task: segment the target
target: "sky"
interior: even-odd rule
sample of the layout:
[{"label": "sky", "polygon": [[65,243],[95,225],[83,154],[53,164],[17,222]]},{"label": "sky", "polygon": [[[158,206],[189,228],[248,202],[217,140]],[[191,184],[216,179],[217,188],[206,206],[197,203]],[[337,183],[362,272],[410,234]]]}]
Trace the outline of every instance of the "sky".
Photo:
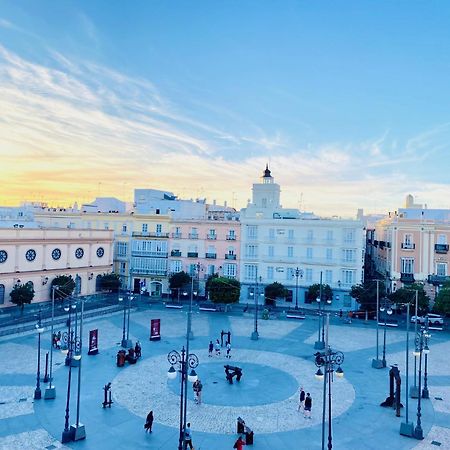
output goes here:
[{"label": "sky", "polygon": [[405,0],[270,1],[266,0],[217,1],[85,0],[0,0],[0,206],[17,205],[25,201],[43,201],[55,206],[89,202],[98,196],[112,196],[131,202],[135,187],[169,190],[182,198],[206,198],[241,209],[251,197],[251,189],[268,163],[276,182],[281,185],[282,205],[326,215],[354,216],[358,207],[374,214],[398,209],[409,192],[430,208],[450,208],[450,2]]}]

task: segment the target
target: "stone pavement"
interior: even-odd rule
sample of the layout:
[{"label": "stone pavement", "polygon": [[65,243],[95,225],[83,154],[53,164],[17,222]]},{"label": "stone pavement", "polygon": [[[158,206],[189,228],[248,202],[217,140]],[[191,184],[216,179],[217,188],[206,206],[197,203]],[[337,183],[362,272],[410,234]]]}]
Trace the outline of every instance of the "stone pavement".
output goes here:
[{"label": "stone pavement", "polygon": [[[0,339],[0,449],[12,450],[70,448],[91,449],[176,449],[178,445],[179,397],[180,380],[167,380],[167,353],[174,349],[178,351],[185,345],[186,311],[164,309],[158,305],[147,309],[140,309],[131,313],[130,338],[141,340],[143,357],[136,365],[116,366],[116,356],[122,336],[122,313],[86,320],[83,334],[82,383],[80,417],[86,428],[87,439],[62,445],[60,441],[64,423],[68,368],[64,366],[64,355],[54,351],[54,383],[58,394],[55,400],[32,400],[36,379],[37,337],[33,332]],[[200,363],[197,370],[203,385],[203,404],[195,405],[191,384],[188,393],[188,419],[191,423],[196,450],[220,450],[231,449],[236,438],[236,419],[240,415],[255,433],[254,449],[321,449],[322,383],[315,380],[314,343],[317,338],[318,322],[315,316],[307,316],[306,320],[258,320],[259,341],[249,339],[254,325],[252,315],[193,312],[194,339],[190,342],[190,351],[198,356]],[[371,369],[371,361],[375,354],[375,329],[373,323],[344,324],[336,318],[332,318],[329,334],[331,348],[345,352],[344,379],[335,378],[332,385],[333,405],[333,449],[450,449],[450,336],[437,331],[433,333],[430,344],[429,365],[430,400],[422,400],[422,422],[425,438],[422,442],[399,435],[399,428],[405,414],[403,407],[401,419],[396,417],[394,410],[378,406],[388,395],[389,384],[388,369]],[[405,332],[397,329],[387,329],[387,364],[398,364],[401,371],[403,390],[405,386]],[[232,358],[208,357],[207,347],[210,340],[220,339],[220,330],[232,332]],[[300,386],[313,395],[312,419],[306,419],[297,410],[298,391]],[[243,378],[231,385],[225,381],[224,363],[243,367]],[[99,355],[87,356],[88,329],[99,328]],[[161,341],[149,342],[149,325],[152,318],[161,318]],[[114,405],[110,409],[102,409],[103,386],[111,380]],[[73,367],[70,422],[74,422],[76,410],[77,369]],[[154,411],[155,420],[152,434],[145,434],[143,424],[149,409]],[[409,419],[416,422],[417,400],[409,400]],[[49,331],[42,335],[43,355],[50,349]],[[413,361],[412,356],[410,362],[411,384]],[[401,399],[405,405],[405,392]]]}]

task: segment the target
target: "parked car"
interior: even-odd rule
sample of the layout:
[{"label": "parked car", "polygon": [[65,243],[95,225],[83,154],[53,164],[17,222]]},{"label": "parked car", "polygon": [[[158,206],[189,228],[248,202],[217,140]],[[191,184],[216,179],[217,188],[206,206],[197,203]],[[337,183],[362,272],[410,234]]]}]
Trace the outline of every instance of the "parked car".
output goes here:
[{"label": "parked car", "polygon": [[433,314],[431,313],[425,316],[412,316],[411,319],[411,323],[415,323],[417,318],[417,324],[425,324],[426,318],[427,316],[429,325],[439,326],[443,326],[444,322],[443,317],[437,314]]}]

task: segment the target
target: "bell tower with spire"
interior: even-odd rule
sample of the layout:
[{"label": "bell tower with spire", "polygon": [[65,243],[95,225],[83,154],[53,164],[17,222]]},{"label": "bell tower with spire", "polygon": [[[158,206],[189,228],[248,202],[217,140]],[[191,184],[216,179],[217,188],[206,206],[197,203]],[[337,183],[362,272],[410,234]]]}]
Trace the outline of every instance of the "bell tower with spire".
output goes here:
[{"label": "bell tower with spire", "polygon": [[268,167],[267,163],[265,169],[261,178],[261,183],[254,183],[252,191],[252,204],[259,208],[269,209],[273,209],[280,208],[280,186],[274,182],[274,178],[271,176],[271,172]]}]

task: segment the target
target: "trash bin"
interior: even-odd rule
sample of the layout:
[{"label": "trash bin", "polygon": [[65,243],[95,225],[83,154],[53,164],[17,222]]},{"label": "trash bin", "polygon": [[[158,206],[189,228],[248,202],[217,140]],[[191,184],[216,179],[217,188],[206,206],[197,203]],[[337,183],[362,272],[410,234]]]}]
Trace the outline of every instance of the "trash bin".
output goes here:
[{"label": "trash bin", "polygon": [[126,352],[123,350],[119,350],[117,354],[117,366],[119,367],[123,367],[125,364]]},{"label": "trash bin", "polygon": [[239,434],[243,434],[245,431],[245,421],[240,417],[238,417],[237,420],[237,433]]},{"label": "trash bin", "polygon": [[249,427],[245,427],[245,439],[246,445],[253,445],[254,433]]}]

